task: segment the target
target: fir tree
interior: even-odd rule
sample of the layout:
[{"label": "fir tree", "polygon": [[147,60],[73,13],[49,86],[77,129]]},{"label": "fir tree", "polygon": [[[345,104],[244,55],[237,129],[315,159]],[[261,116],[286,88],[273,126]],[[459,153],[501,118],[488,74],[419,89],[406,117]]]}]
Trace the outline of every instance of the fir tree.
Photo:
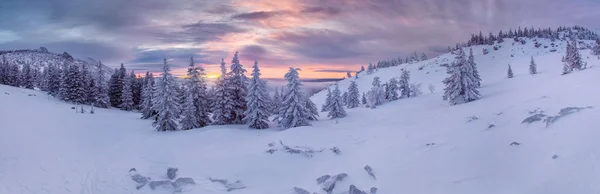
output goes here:
[{"label": "fir tree", "polygon": [[600,55],[600,39],[596,39],[595,45],[594,46],[592,50],[592,54],[596,55]]},{"label": "fir tree", "polygon": [[124,80],[126,75],[126,70],[123,64],[122,63],[120,69],[115,69],[114,73],[111,77],[109,81],[109,95],[112,108],[113,107],[119,107],[122,103],[122,98],[123,100],[122,93],[124,84]]},{"label": "fir tree", "polygon": [[352,77],[351,72],[347,72],[347,78],[351,78]]},{"label": "fir tree", "polygon": [[144,83],[144,87],[142,91],[142,100],[141,104],[142,110],[141,109],[142,115],[141,119],[149,119],[155,116],[156,112],[153,108],[153,102],[154,80],[154,76],[148,72],[146,72],[145,80]]},{"label": "fir tree", "polygon": [[370,63],[367,69],[367,74],[372,74],[374,71],[375,67],[371,64]]},{"label": "fir tree", "polygon": [[308,110],[308,112],[307,119],[311,121],[317,121],[319,116],[318,110],[316,105],[305,93],[303,96],[306,103],[306,105],[305,105]]},{"label": "fir tree", "polygon": [[46,80],[47,86],[48,94],[53,96],[55,97],[59,97],[59,92],[61,85],[61,70],[54,64],[50,64],[48,65],[48,69],[47,82]]},{"label": "fir tree", "polygon": [[368,106],[371,108],[375,108],[383,103],[385,99],[385,92],[381,84],[379,77],[374,77],[371,90],[367,93],[367,98]]},{"label": "fir tree", "polygon": [[33,89],[34,87],[34,80],[33,73],[31,68],[30,63],[24,63],[22,67],[21,73],[20,76],[20,85],[28,89]]},{"label": "fir tree", "polygon": [[185,103],[183,104],[184,108],[182,115],[181,125],[181,129],[183,130],[187,130],[201,127],[198,124],[198,119],[196,116],[196,108],[194,105],[194,93],[187,90],[187,95],[185,99]]},{"label": "fir tree", "polygon": [[66,101],[75,103],[80,104],[85,103],[86,99],[85,87],[86,87],[84,80],[80,71],[77,65],[69,65],[64,76],[63,85],[64,87],[63,94],[61,94],[61,98]]},{"label": "fir tree", "polygon": [[247,87],[248,78],[245,75],[246,70],[243,67],[239,62],[238,56],[238,52],[236,52],[232,60],[231,69],[230,76],[231,74],[231,79],[229,87],[231,87],[231,91],[233,96],[232,101],[233,102],[232,106],[234,115],[233,116],[233,124],[243,124],[244,113],[247,109],[246,105]]},{"label": "fir tree", "polygon": [[514,77],[512,69],[510,63],[508,66],[507,74],[507,78],[513,78]]},{"label": "fir tree", "polygon": [[[201,66],[196,67],[192,56],[190,59],[190,64],[188,68],[188,74],[187,85],[188,89],[186,92],[192,93],[192,98],[194,110],[195,126],[197,128],[203,127],[209,125],[211,122],[209,114],[210,113],[209,104],[207,93],[207,87],[206,85],[204,68]],[[186,95],[190,97],[190,94]]]},{"label": "fir tree", "polygon": [[268,122],[267,124],[269,113],[269,107],[267,99],[268,95],[266,85],[266,83],[262,80],[260,78],[261,73],[256,60],[253,67],[252,77],[249,82],[247,91],[248,93],[246,99],[247,105],[247,109],[244,114],[245,115],[244,122],[248,124],[250,128],[257,129],[265,129],[269,127]]},{"label": "fir tree", "polygon": [[576,70],[581,70],[585,69],[585,65],[580,54],[578,49],[576,40],[573,40],[571,43],[567,43],[567,47],[565,61],[569,66],[569,71]]},{"label": "fir tree", "polygon": [[388,83],[388,86],[386,91],[386,95],[390,101],[398,100],[399,99],[398,90],[398,84],[399,84],[397,79],[393,78],[392,77]]},{"label": "fir tree", "polygon": [[85,100],[87,104],[94,104],[95,98],[95,92],[96,90],[95,81],[89,71],[87,65],[82,65],[82,69],[81,73],[83,78],[85,87],[84,86],[85,94]]},{"label": "fir tree", "polygon": [[402,73],[400,79],[398,83],[398,89],[400,92],[400,98],[409,98],[411,97],[410,82],[410,72],[406,70],[402,70]]},{"label": "fir tree", "polygon": [[132,81],[131,87],[133,102],[133,107],[138,110],[142,108],[140,107],[141,99],[141,95],[143,87],[143,85],[141,79],[137,77],[133,69],[129,75],[129,79],[133,80]]},{"label": "fir tree", "polygon": [[222,58],[221,67],[221,75],[218,79],[215,86],[214,98],[215,102],[213,106],[212,115],[213,124],[218,125],[232,124],[235,118],[235,114],[233,111],[233,96],[230,87],[230,81],[231,79],[227,76],[225,64],[224,60]]},{"label": "fir tree", "polygon": [[453,105],[465,103],[473,101],[479,99],[480,97],[479,91],[476,88],[476,80],[471,69],[469,69],[468,60],[467,61],[463,48],[459,49],[459,50],[454,62],[453,61],[451,65],[447,66],[447,73],[450,75],[442,82],[445,84],[443,100],[449,100],[450,104]]},{"label": "fir tree", "polygon": [[481,86],[481,82],[482,80],[480,76],[478,70],[476,62],[475,64],[472,48],[470,48],[470,51],[468,59],[469,68],[472,70],[472,74],[475,80],[476,86],[477,87],[479,88]]},{"label": "fir tree", "polygon": [[366,106],[367,103],[366,94],[363,92],[361,100],[361,104],[365,104]]},{"label": "fir tree", "polygon": [[121,105],[119,106],[122,110],[129,111],[133,110],[134,107],[133,94],[132,88],[133,84],[134,78],[132,79],[131,77],[127,76],[124,78],[123,88],[121,93],[122,95]]},{"label": "fir tree", "polygon": [[568,74],[572,72],[572,70],[569,65],[568,63],[564,62],[563,63],[563,68],[562,75],[564,75]]},{"label": "fir tree", "polygon": [[329,112],[328,117],[331,119],[343,118],[344,117],[347,115],[343,107],[342,101],[343,101],[342,97],[340,96],[340,92],[339,88],[337,84],[335,84],[335,87],[332,93],[332,101]]},{"label": "fir tree", "polygon": [[307,126],[311,126],[307,119],[309,116],[309,111],[306,107],[306,103],[303,99],[305,94],[301,90],[302,83],[299,80],[298,68],[290,68],[289,72],[285,74],[285,78],[288,82],[284,91],[283,97],[282,106],[279,110],[278,114],[275,118],[279,125],[286,129],[294,127]]},{"label": "fir tree", "polygon": [[157,131],[174,131],[178,129],[177,123],[179,106],[178,102],[179,100],[176,94],[175,85],[175,80],[170,72],[170,68],[168,64],[166,59],[164,59],[163,66],[163,71],[161,76],[156,84],[156,88],[157,90],[153,99],[153,110],[156,110],[158,113],[155,120],[153,124],[156,127]]},{"label": "fir tree", "polygon": [[344,92],[341,97],[342,99],[342,105],[345,106],[347,105],[348,99],[348,93],[346,92]]},{"label": "fir tree", "polygon": [[94,104],[95,106],[103,108],[107,108],[110,106],[110,102],[108,86],[105,77],[105,72],[102,64],[100,60],[98,64],[98,69],[96,75],[96,90],[94,97],[95,97]]},{"label": "fir tree", "polygon": [[537,74],[537,66],[534,60],[533,56],[532,55],[529,67],[529,73],[532,75]]},{"label": "fir tree", "polygon": [[327,94],[325,102],[322,106],[321,111],[322,112],[330,111],[329,110],[331,104],[332,98],[331,96],[332,94],[330,89],[328,85],[327,88]]},{"label": "fir tree", "polygon": [[348,101],[347,106],[349,109],[358,107],[361,102],[360,103],[359,97],[359,93],[358,86],[355,81],[351,81],[351,82],[348,89]]},{"label": "fir tree", "polygon": [[281,105],[281,97],[278,86],[277,88],[276,86],[275,91],[272,99],[271,112],[272,113],[277,113],[278,110]]}]

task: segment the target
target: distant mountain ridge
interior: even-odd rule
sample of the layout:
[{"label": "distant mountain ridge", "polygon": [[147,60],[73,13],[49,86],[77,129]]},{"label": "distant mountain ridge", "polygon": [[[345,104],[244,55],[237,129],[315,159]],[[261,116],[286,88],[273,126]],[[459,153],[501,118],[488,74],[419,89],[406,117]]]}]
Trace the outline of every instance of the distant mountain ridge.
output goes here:
[{"label": "distant mountain ridge", "polygon": [[[56,65],[60,67],[64,64],[72,64],[80,66],[87,66],[89,70],[96,71],[98,66],[99,61],[91,58],[87,58],[86,60],[77,59],[72,56],[68,53],[64,52],[60,54],[50,52],[45,47],[41,47],[37,49],[4,50],[0,50],[0,59],[4,58],[9,63],[15,63],[21,66],[27,63],[31,65],[31,67],[40,71],[52,64]],[[107,76],[111,76],[113,69],[105,65],[102,65]]]}]

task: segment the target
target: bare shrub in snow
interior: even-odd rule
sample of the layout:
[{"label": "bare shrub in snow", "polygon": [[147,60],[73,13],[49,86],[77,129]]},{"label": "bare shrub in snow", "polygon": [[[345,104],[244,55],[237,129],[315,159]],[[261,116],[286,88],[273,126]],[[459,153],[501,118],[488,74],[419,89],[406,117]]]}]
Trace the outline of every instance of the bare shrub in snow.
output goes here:
[{"label": "bare shrub in snow", "polygon": [[410,84],[411,97],[414,97],[422,95],[423,93],[421,89],[421,85],[423,84],[420,83],[414,83]]},{"label": "bare shrub in snow", "polygon": [[178,168],[168,168],[167,171],[167,177],[172,180],[176,178],[177,174]]},{"label": "bare shrub in snow", "polygon": [[240,180],[237,180],[237,181],[233,183],[229,183],[229,181],[225,179],[214,179],[209,177],[209,180],[214,183],[218,183],[223,185],[229,193],[229,191],[237,190],[244,189],[247,187],[243,184],[242,184]]},{"label": "bare shrub in snow", "polygon": [[374,173],[372,168],[368,165],[367,164],[364,168],[366,172],[367,171],[368,174],[375,179],[377,179]]}]

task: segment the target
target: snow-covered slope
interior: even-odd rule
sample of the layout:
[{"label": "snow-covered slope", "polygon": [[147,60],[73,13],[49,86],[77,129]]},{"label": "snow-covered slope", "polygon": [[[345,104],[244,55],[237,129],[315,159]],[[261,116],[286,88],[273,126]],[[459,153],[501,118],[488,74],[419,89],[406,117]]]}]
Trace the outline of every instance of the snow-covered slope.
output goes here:
[{"label": "snow-covered slope", "polygon": [[[61,102],[39,92],[0,85],[0,193],[173,193],[167,189],[153,191],[147,186],[137,191],[128,174],[129,168],[136,168],[139,173],[155,180],[166,180],[166,167],[179,167],[179,177],[192,177],[198,184],[183,193],[289,194],[296,187],[321,194],[325,193],[315,179],[321,176],[345,173],[349,176],[335,185],[334,194],[347,193],[350,183],[367,192],[372,187],[378,187],[378,194],[410,193],[415,194],[530,194],[599,193],[600,170],[596,168],[600,156],[599,123],[596,119],[600,117],[600,93],[595,88],[596,82],[600,81],[600,61],[594,56],[588,58],[590,50],[582,50],[583,59],[593,68],[561,76],[564,43],[560,43],[557,52],[549,52],[550,48],[534,48],[531,40],[525,45],[511,45],[512,41],[506,41],[498,51],[491,49],[489,54],[481,55],[482,46],[474,46],[475,58],[482,76],[482,99],[462,105],[452,106],[441,99],[441,80],[446,77],[444,68],[438,65],[451,62],[453,56],[446,54],[430,60],[408,65],[383,69],[371,75],[361,75],[357,82],[362,93],[370,88],[373,76],[380,76],[383,82],[400,75],[401,67],[411,70],[413,82],[423,83],[425,95],[387,103],[375,109],[359,108],[348,110],[348,116],[336,122],[323,118],[309,127],[302,127],[281,131],[274,126],[266,131],[251,130],[244,126],[214,126],[187,131],[156,133],[151,126],[151,121],[140,120],[138,114],[97,108],[95,114],[80,114],[71,109],[72,105]],[[541,121],[522,124],[523,119],[537,113],[555,117],[563,107],[591,107],[558,119],[548,127]],[[286,153],[280,142],[286,145],[308,147],[320,152],[311,153],[312,157]],[[209,178],[227,179],[231,182],[238,180],[247,188],[230,192],[218,182],[212,182]],[[527,74],[531,54],[535,57],[540,74],[533,76]],[[516,78],[506,79],[506,68],[510,62]],[[320,92],[311,98],[320,106],[325,98]],[[363,168],[366,164],[373,168],[376,178],[371,178]],[[429,93],[426,88],[429,83],[437,86],[437,92]],[[340,88],[348,88],[348,79],[340,82]],[[339,156],[328,149],[339,147]]]}]

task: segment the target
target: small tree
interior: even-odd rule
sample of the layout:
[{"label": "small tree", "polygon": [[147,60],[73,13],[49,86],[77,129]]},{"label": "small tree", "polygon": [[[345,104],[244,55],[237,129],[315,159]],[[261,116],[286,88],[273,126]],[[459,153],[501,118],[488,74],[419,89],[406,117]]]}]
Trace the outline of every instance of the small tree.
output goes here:
[{"label": "small tree", "polygon": [[400,94],[400,98],[407,98],[411,97],[410,88],[410,73],[409,71],[403,70],[400,78],[399,85]]},{"label": "small tree", "polygon": [[507,74],[507,78],[513,78],[514,77],[512,69],[510,63],[508,66]]},{"label": "small tree", "polygon": [[447,73],[450,75],[443,82],[445,85],[443,99],[448,100],[451,105],[461,104],[473,101],[479,99],[480,97],[479,91],[477,90],[476,79],[473,75],[473,71],[467,68],[468,64],[464,51],[461,47],[458,52],[454,62],[453,61],[451,65],[447,66]]},{"label": "small tree", "polygon": [[537,66],[534,60],[533,56],[532,55],[529,67],[529,73],[532,75],[537,74]]},{"label": "small tree", "polygon": [[363,92],[361,100],[361,104],[365,104],[366,106],[367,103],[366,94]]},{"label": "small tree", "polygon": [[600,39],[596,39],[595,45],[594,46],[592,50],[592,54],[596,55],[600,55]]},{"label": "small tree", "polygon": [[335,88],[332,93],[332,104],[331,104],[328,116],[331,119],[343,118],[344,117],[347,115],[343,107],[342,101],[343,101],[341,96],[340,95],[340,91],[338,86],[336,83]]},{"label": "small tree", "polygon": [[290,67],[289,72],[285,74],[285,78],[288,82],[284,91],[282,105],[277,116],[274,119],[278,121],[279,125],[286,129],[294,127],[306,126],[310,126],[310,123],[308,121],[309,115],[309,111],[306,106],[306,101],[302,99],[305,99],[304,94],[301,90],[302,83],[299,80],[299,75],[298,71],[299,69]]},{"label": "small tree", "polygon": [[391,101],[397,100],[399,99],[398,90],[398,84],[399,84],[397,79],[393,78],[392,77],[388,83],[388,86],[386,92],[387,99]]},{"label": "small tree", "polygon": [[322,106],[321,108],[321,112],[325,112],[330,110],[329,109],[332,99],[331,95],[332,95],[331,91],[328,85],[327,88],[327,96],[325,102]]},{"label": "small tree", "polygon": [[348,103],[348,93],[346,92],[344,92],[341,97],[342,101],[342,105],[346,106]]},{"label": "small tree", "polygon": [[349,109],[358,107],[361,102],[360,102],[359,98],[359,94],[358,85],[353,81],[352,80],[348,89],[348,101],[347,106]]}]

